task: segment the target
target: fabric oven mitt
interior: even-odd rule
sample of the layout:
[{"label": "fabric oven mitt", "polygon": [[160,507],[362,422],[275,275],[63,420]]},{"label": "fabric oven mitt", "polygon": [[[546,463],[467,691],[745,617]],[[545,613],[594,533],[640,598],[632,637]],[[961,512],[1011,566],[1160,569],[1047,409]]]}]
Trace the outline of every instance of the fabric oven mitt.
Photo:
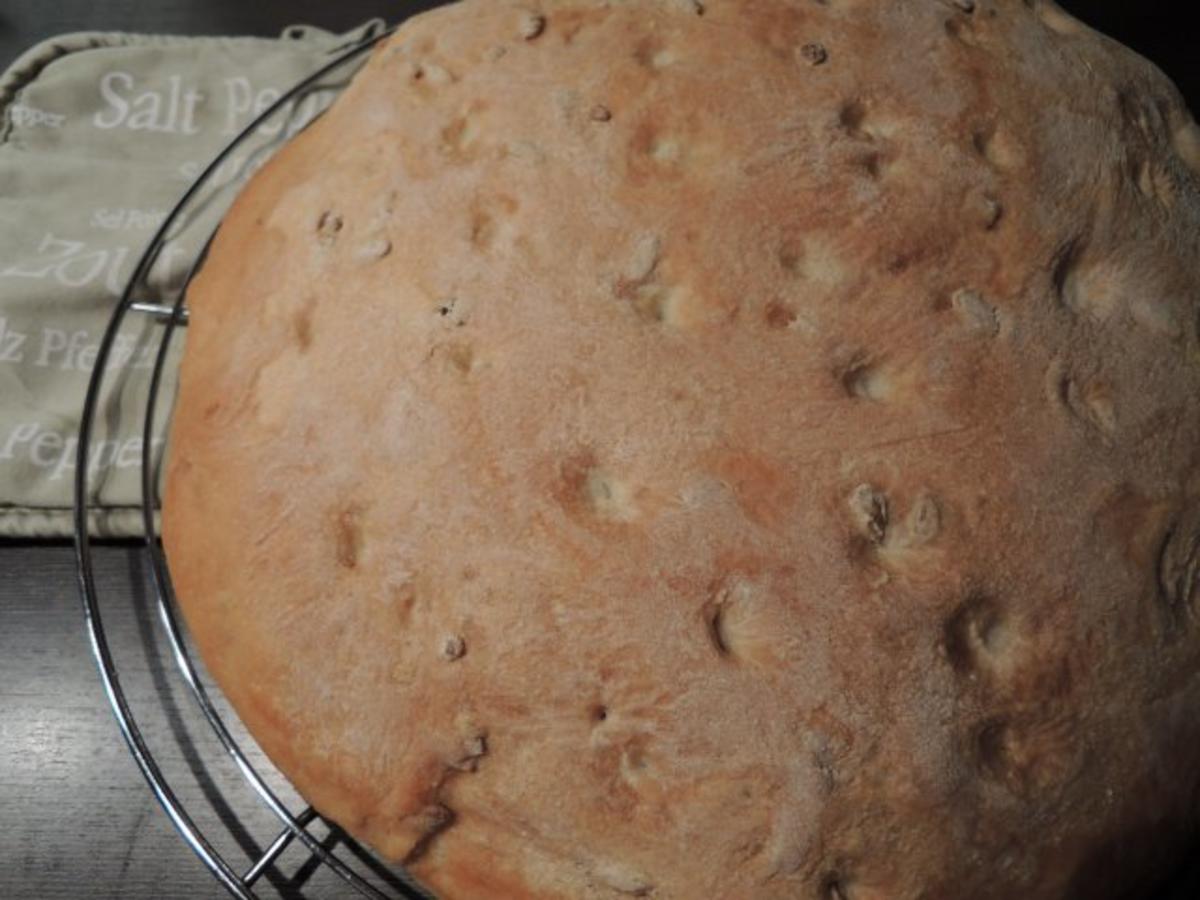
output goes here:
[{"label": "fabric oven mitt", "polygon": [[[353,45],[382,31],[383,23],[375,19],[344,35],[292,25],[278,39],[151,36],[114,33],[76,33],[48,40],[30,49],[0,77],[0,537],[58,537],[72,533],[73,485],[80,413],[101,337],[144,248],[182,194],[223,147],[285,91]],[[89,453],[93,536],[128,536],[142,532],[140,479],[147,387],[164,326],[151,315],[129,314],[114,346]],[[344,67],[299,98],[288,113],[274,118],[216,172],[214,182],[231,186],[222,201],[205,204],[173,230],[148,279],[148,300],[175,294],[238,184],[278,145],[326,107],[353,69]],[[174,340],[161,395],[169,404],[181,340]],[[167,422],[160,412],[153,444],[155,459],[162,455]]]}]

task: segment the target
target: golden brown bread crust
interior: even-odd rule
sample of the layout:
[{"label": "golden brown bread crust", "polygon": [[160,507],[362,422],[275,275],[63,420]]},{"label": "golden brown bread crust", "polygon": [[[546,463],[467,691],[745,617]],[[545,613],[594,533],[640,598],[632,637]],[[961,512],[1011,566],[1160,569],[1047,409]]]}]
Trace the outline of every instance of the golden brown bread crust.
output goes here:
[{"label": "golden brown bread crust", "polygon": [[380,50],[334,109],[268,165],[236,203],[195,286],[163,524],[176,589],[207,664],[266,751],[318,808],[455,900],[459,898],[1013,898],[1103,897],[1164,862],[1200,814],[1200,135],[1172,86],[1152,66],[1042,1],[626,0],[469,1],[414,18]]}]

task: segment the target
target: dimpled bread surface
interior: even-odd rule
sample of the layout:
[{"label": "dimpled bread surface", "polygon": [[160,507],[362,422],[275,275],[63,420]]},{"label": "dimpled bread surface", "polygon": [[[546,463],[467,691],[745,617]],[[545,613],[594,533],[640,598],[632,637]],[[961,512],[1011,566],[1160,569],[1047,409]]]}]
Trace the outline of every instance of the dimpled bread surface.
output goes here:
[{"label": "dimpled bread surface", "polygon": [[1176,90],[1152,65],[1046,3],[1017,0],[542,0],[469,0],[412,18],[379,48],[330,112],[295,139],[242,191],[189,295],[191,316],[165,496],[165,541],[178,596],[207,666],[263,748],[316,808],[449,899],[911,900],[1108,897],[1162,875],[1196,835],[1200,785],[1200,133]]}]

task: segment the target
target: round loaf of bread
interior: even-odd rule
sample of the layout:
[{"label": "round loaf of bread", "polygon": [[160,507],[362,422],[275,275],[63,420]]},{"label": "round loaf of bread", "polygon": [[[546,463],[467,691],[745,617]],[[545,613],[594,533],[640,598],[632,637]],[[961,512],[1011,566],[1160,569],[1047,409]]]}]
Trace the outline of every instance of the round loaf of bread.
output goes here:
[{"label": "round loaf of bread", "polygon": [[1200,132],[1176,91],[1153,66],[1041,0],[468,0],[412,19],[379,49],[331,111],[282,150],[238,198],[189,297],[191,316],[165,496],[165,539],[177,593],[207,665],[265,751],[321,812],[422,878],[440,897],[611,900],[988,900],[1109,897],[1164,870],[1195,836],[1200,795]]}]

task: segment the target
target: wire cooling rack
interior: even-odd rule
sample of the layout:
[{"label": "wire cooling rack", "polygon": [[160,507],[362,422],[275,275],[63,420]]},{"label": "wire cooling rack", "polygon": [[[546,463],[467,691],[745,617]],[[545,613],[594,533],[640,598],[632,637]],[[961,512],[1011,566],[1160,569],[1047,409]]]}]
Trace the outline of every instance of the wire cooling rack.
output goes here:
[{"label": "wire cooling rack", "polygon": [[[172,400],[164,385],[187,323],[186,288],[203,262],[221,217],[243,180],[304,124],[306,101],[336,95],[362,63],[368,50],[391,32],[382,31],[353,46],[279,98],[226,147],[199,176],[159,228],[129,280],[101,342],[81,415],[74,490],[78,578],[89,638],[103,685],[125,741],[165,813],[188,845],[231,895],[253,899],[265,881],[282,894],[296,896],[318,868],[332,874],[325,882],[370,898],[430,898],[406,874],[384,864],[304,803],[262,756],[194,658],[176,609],[170,578],[157,527],[160,504],[158,486],[162,455],[155,437]],[[122,675],[136,675],[137,661],[120,664],[106,635],[105,615],[117,616],[130,597],[102,598],[93,569],[91,523],[96,504],[94,493],[100,479],[91,440],[102,427],[106,394],[120,388],[118,337],[128,320],[147,315],[158,321],[156,360],[142,404],[141,508],[146,556],[160,631],[153,639],[174,662],[191,701],[215,739],[206,745],[224,759],[202,761],[201,766],[232,766],[240,777],[233,780],[242,795],[235,802],[216,796],[217,825],[234,835],[234,849],[249,861],[238,865],[228,847],[230,834],[215,834],[213,826],[202,827],[177,788],[180,754],[154,751],[128,691],[122,687]],[[208,235],[186,273],[173,290],[151,287],[163,281],[164,249],[184,231]],[[233,811],[249,804],[269,811],[256,819],[276,823],[262,841],[248,835],[248,818]],[[296,876],[281,879],[278,866],[288,848],[300,848],[307,854]],[[217,789],[210,783],[204,793],[212,801]],[[185,758],[198,752],[193,744],[181,754]]]},{"label": "wire cooling rack", "polygon": [[[264,881],[280,896],[304,896],[315,871],[326,873],[324,884],[341,895],[349,891],[365,897],[432,900],[432,896],[401,871],[386,865],[303,802],[259,750],[194,658],[177,612],[168,568],[158,536],[160,454],[155,425],[166,419],[172,397],[164,387],[187,325],[186,288],[204,260],[222,214],[246,178],[304,123],[303,102],[316,93],[335,94],[349,81],[369,49],[392,32],[386,29],[351,47],[283,95],[238,135],[196,179],[157,231],[130,278],[100,344],[81,417],[74,485],[77,573],[88,634],[103,686],[124,739],[156,798],[183,839],[230,895],[255,899]],[[155,754],[121,676],[140,675],[136,659],[119,667],[113,645],[106,636],[105,617],[129,612],[130,596],[102,598],[93,567],[90,524],[98,503],[92,496],[102,478],[93,458],[92,436],[103,427],[104,398],[122,378],[118,345],[123,325],[139,315],[160,322],[151,380],[142,398],[141,508],[144,548],[159,633],[142,637],[172,657],[180,677],[178,684],[154,684],[150,693],[167,706],[166,717],[177,721],[176,699],[189,703],[208,734],[176,734],[186,746]],[[168,245],[183,231],[208,235],[181,278],[163,270]],[[202,826],[178,787],[189,775],[200,778],[209,823]],[[1175,900],[1200,896],[1199,863],[1157,898]],[[290,849],[303,854],[290,875],[280,865]],[[224,766],[220,789],[207,779],[211,770]],[[231,785],[239,793],[235,801],[220,792]],[[263,840],[250,834],[253,825],[266,834]],[[154,627],[139,617],[139,631]]]}]

